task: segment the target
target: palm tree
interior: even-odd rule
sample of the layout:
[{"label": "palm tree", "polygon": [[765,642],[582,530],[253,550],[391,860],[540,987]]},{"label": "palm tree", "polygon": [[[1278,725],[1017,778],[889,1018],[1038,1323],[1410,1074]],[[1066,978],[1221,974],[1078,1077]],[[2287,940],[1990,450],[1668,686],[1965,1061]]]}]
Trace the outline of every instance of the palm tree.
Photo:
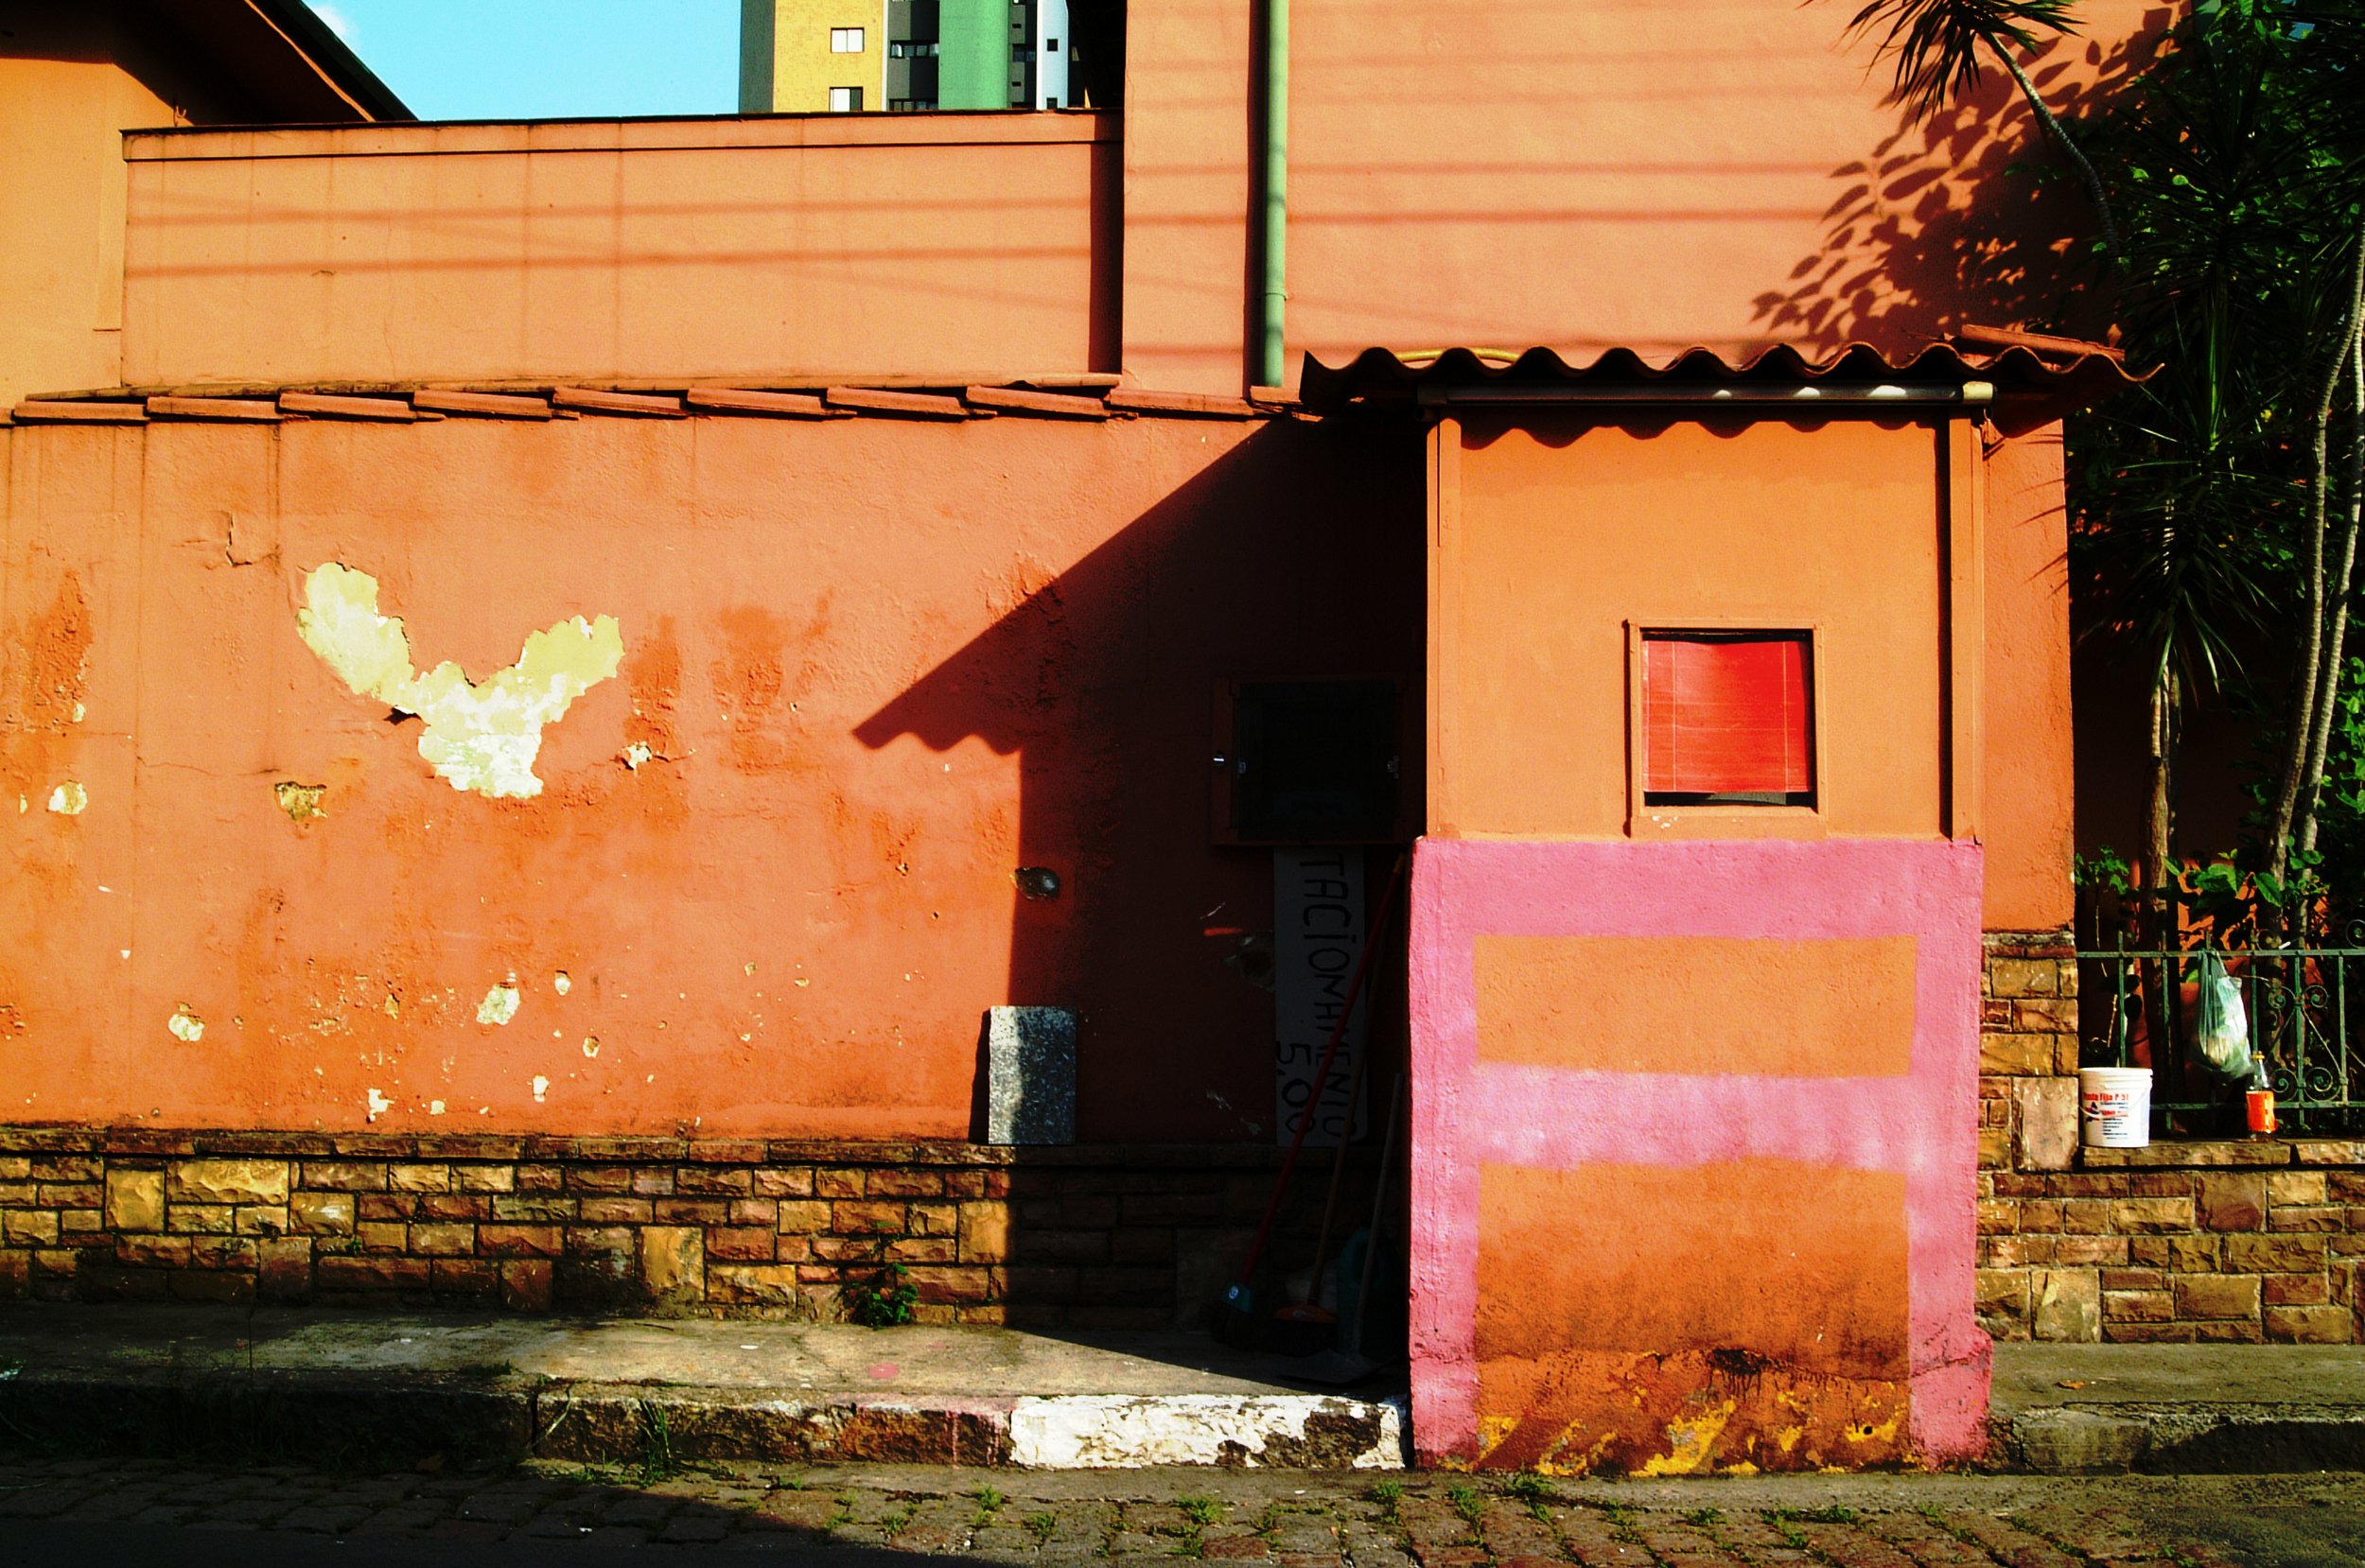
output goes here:
[{"label": "palm tree", "polygon": [[1954,96],[1979,82],[1983,55],[1990,55],[2011,78],[2036,118],[2076,168],[2096,210],[2105,255],[2116,257],[2119,238],[2109,195],[2093,164],[2042,97],[2012,51],[2036,47],[2040,30],[2060,35],[2076,28],[2072,0],[1869,0],[1851,17],[1849,31],[1867,34],[1882,31],[1881,52],[1896,59],[1895,79],[1889,101],[1902,105],[1918,118],[1927,119]]}]

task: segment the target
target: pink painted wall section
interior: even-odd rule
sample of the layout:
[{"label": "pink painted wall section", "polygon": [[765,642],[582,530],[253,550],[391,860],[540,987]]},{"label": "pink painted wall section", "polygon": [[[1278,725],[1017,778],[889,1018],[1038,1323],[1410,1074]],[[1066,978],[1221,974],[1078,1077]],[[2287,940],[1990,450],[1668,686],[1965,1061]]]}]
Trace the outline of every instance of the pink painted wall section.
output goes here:
[{"label": "pink painted wall section", "polygon": [[455,379],[844,376],[920,372],[985,379],[1114,368],[1117,167],[1115,116],[1078,113],[781,117],[741,121],[440,125],[132,135],[125,145],[131,170],[121,374],[128,384]]},{"label": "pink painted wall section", "polygon": [[[1428,1218],[1412,1244],[1412,1349],[1415,1440],[1425,1462],[1657,1472],[1948,1461],[1975,1455],[1984,1440],[1988,1344],[1973,1320],[1975,1124],[1982,861],[1977,845],[1900,841],[1480,842],[1428,839],[1416,845],[1412,889],[1413,1211]],[[1886,1049],[1857,1077],[1805,1073],[1719,1023],[1749,1002],[1725,994],[1716,964],[1668,971],[1699,997],[1693,1071],[1644,1072],[1556,1065],[1486,1039],[1478,952],[1486,937],[1648,938],[1680,954],[1687,941],[1761,941],[1811,966],[1819,942],[1860,953],[1865,939],[1909,939],[1912,1006],[1903,1071]],[[1814,1297],[1774,1290],[1746,1311],[1725,1303],[1759,1271],[1738,1237],[1774,1253],[1826,1248]],[[1552,1251],[1536,1248],[1527,1208],[1558,1203]],[[1699,1231],[1703,1211],[1721,1216],[1697,1250],[1670,1249],[1664,1237]]]}]

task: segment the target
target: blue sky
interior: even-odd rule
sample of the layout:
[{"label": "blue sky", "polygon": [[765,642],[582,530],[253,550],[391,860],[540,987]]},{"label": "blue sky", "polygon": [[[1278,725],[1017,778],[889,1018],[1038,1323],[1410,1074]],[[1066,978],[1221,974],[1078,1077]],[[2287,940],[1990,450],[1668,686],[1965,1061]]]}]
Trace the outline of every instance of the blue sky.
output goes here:
[{"label": "blue sky", "polygon": [[311,7],[422,119],[508,118],[732,113],[737,101],[738,0],[309,0]]}]

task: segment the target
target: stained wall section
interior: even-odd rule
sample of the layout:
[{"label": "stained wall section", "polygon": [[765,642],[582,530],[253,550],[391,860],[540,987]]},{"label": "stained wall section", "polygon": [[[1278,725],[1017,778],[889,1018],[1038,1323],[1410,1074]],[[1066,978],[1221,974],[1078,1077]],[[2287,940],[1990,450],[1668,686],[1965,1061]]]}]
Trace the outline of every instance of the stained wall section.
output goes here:
[{"label": "stained wall section", "polygon": [[[999,1002],[1073,1005],[1084,1014],[1079,1131],[1088,1140],[1270,1141],[1271,998],[1224,963],[1270,905],[1270,856],[1208,843],[1208,696],[1219,677],[1419,673],[1418,452],[1305,425],[1216,421],[649,420],[17,427],[10,430],[1,621],[11,722],[0,729],[0,1036],[10,1120],[145,1125],[963,1138],[970,1131],[980,1014]],[[422,723],[356,690],[298,635],[310,575],[329,562],[370,576],[419,673],[447,659],[480,688],[519,660],[529,634],[612,616],[622,658],[539,733],[535,794],[497,798],[453,785],[421,752]],[[1021,865],[1054,869],[1061,897],[1026,900],[1011,880]]]}]

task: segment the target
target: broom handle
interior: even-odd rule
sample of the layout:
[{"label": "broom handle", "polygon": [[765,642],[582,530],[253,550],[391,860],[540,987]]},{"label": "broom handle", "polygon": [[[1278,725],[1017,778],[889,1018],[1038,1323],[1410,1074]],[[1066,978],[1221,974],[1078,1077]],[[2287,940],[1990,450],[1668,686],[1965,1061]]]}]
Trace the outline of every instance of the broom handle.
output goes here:
[{"label": "broom handle", "polygon": [[1244,1285],[1253,1278],[1267,1245],[1277,1211],[1313,1121],[1371,961],[1391,913],[1407,860],[1399,853],[1368,939],[1359,957],[1315,1078],[1313,1087],[1237,1282]]},{"label": "broom handle", "polygon": [[1391,1168],[1406,1087],[1405,1074],[1400,1071],[1395,1075],[1376,1180],[1371,1220],[1366,1232],[1366,1249],[1361,1268],[1358,1298],[1358,1333],[1368,1315],[1371,1285],[1378,1251],[1379,1230],[1391,1179]]}]

